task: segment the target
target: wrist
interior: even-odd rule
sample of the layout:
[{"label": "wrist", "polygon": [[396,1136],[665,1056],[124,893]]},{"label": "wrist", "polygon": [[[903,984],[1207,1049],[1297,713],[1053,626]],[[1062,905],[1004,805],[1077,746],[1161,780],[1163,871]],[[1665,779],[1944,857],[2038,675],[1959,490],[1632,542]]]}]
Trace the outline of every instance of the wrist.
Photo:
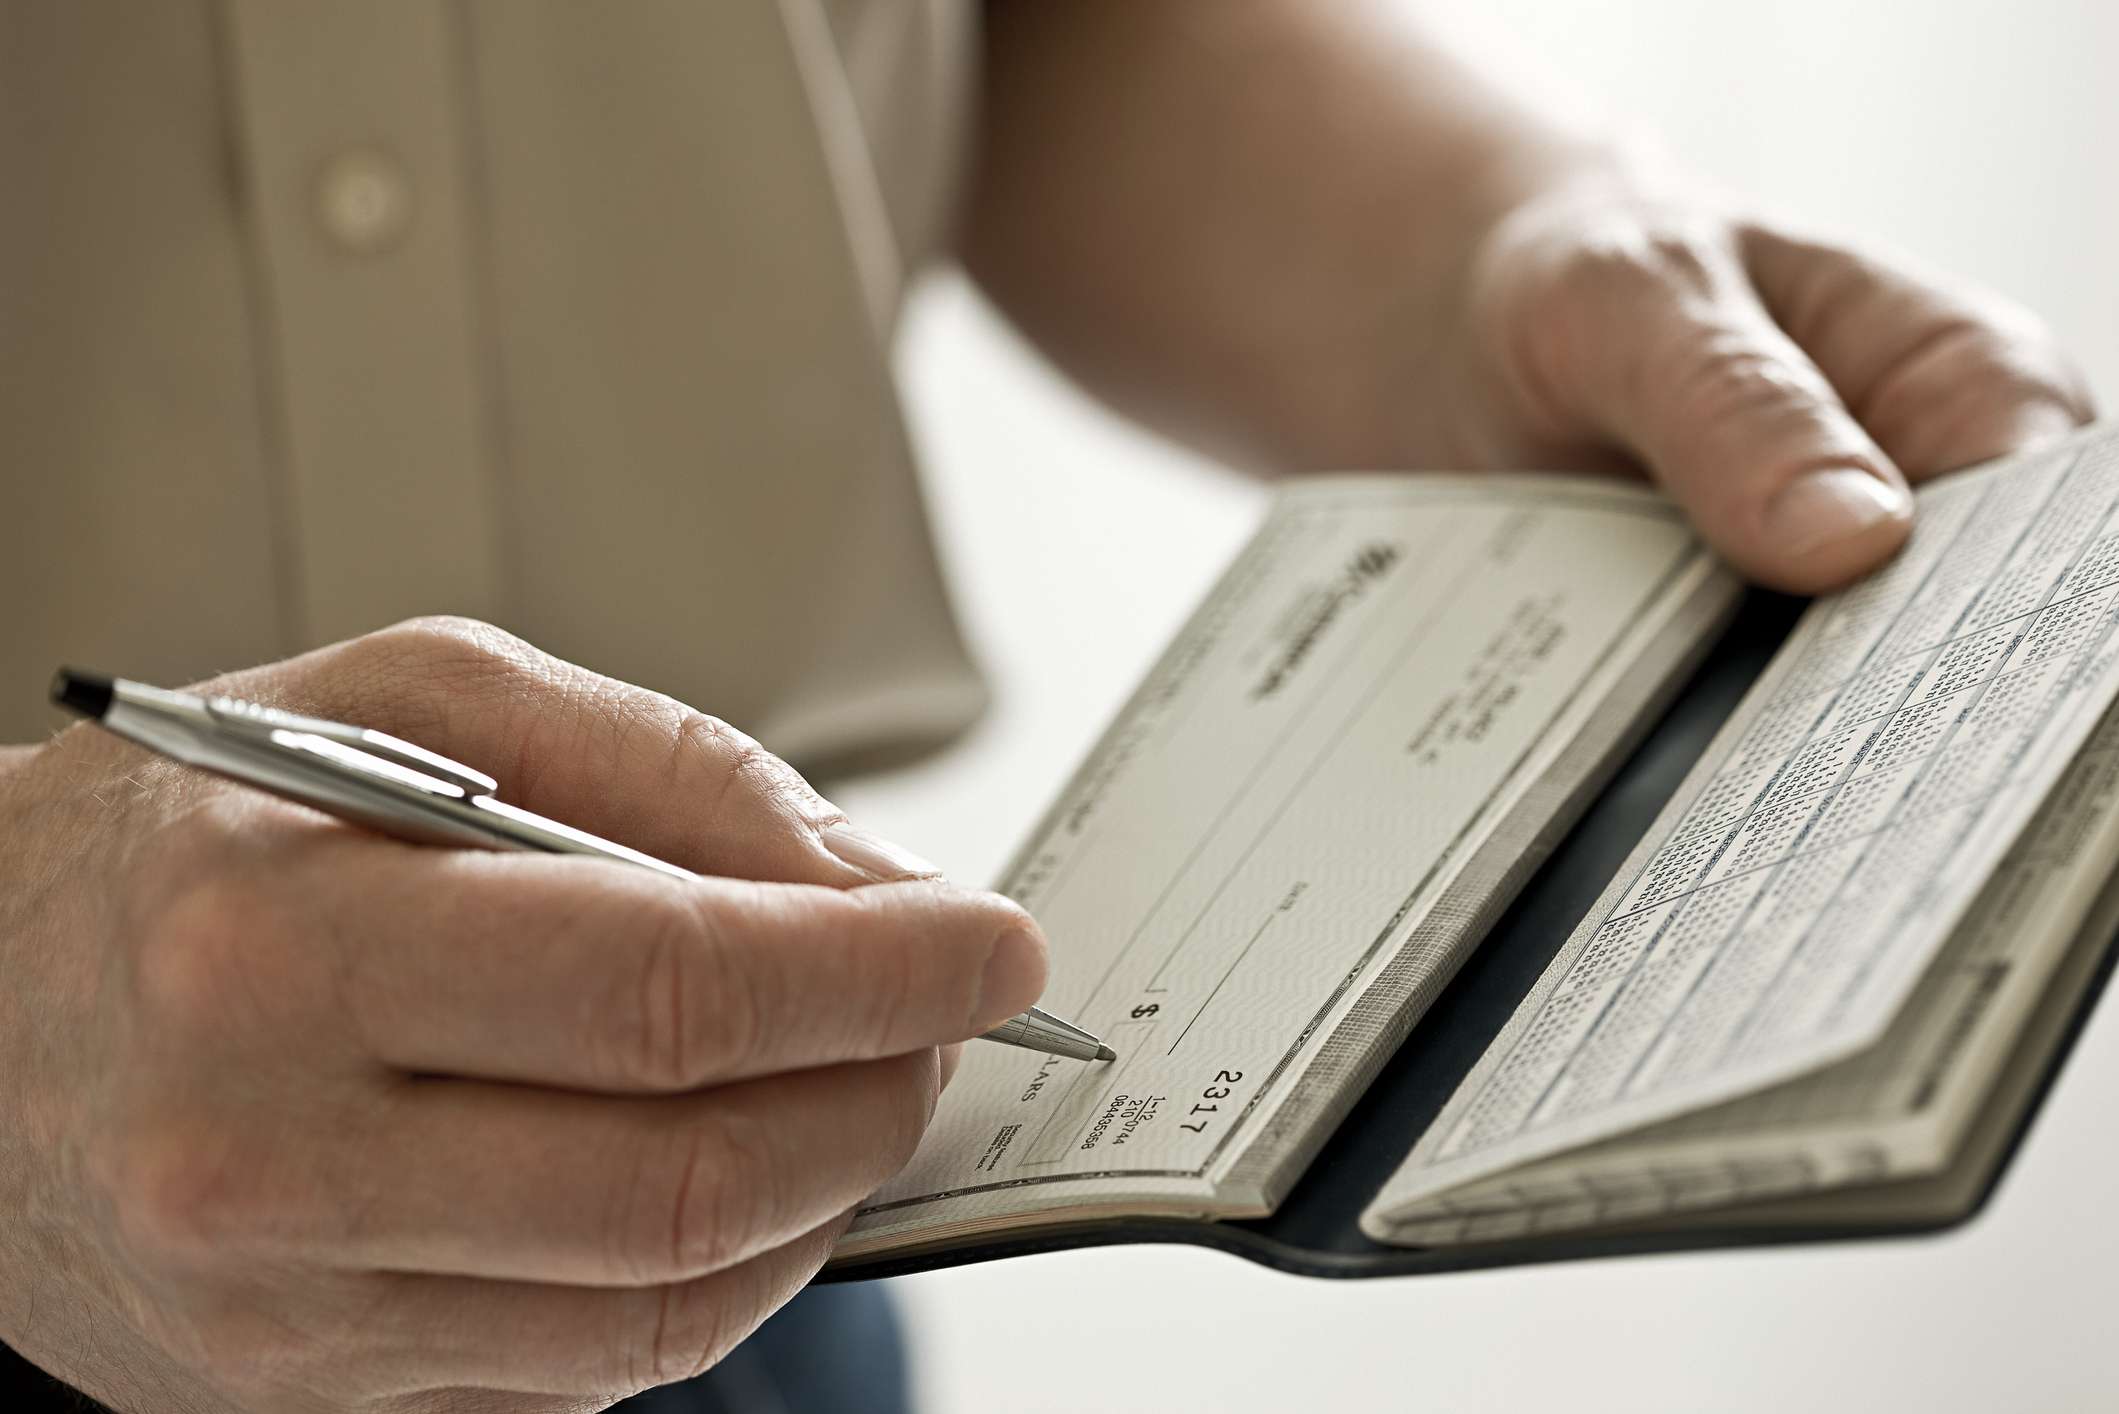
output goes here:
[{"label": "wrist", "polygon": [[1713,219],[1714,204],[1703,200],[1659,151],[1645,144],[1601,142],[1554,145],[1503,160],[1470,181],[1446,224],[1429,227],[1427,261],[1411,274],[1419,289],[1405,298],[1374,363],[1372,443],[1362,464],[1457,469],[1587,465],[1597,462],[1570,429],[1548,424],[1531,371],[1540,363],[1539,346],[1552,333],[1539,270],[1554,263],[1590,259],[1602,243],[1623,263],[1641,231],[1701,229]]},{"label": "wrist", "polygon": [[1274,359],[1275,390],[1258,389],[1267,460],[1283,469],[1468,468],[1490,465],[1500,453],[1489,436],[1495,392],[1484,352],[1490,319],[1481,279],[1495,249],[1544,212],[1601,199],[1594,194],[1659,187],[1647,160],[1611,141],[1576,137],[1528,124],[1483,130],[1446,169],[1428,165],[1409,177],[1379,219],[1394,235],[1369,270],[1347,270],[1345,285],[1357,306],[1322,324],[1336,332],[1302,357]]}]

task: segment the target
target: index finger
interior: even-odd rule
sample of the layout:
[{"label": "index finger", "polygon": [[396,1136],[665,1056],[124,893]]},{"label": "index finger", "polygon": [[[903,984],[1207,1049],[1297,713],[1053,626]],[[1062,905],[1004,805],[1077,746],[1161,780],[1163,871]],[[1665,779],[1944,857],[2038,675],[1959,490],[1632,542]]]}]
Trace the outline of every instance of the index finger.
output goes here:
[{"label": "index finger", "polygon": [[1890,457],[1915,481],[2066,435],[2095,416],[2093,402],[2080,374],[2039,320],[2009,301],[1924,270],[1902,256],[1879,258],[1857,248],[1753,223],[1739,228],[1741,257],[1772,317],[1807,351]]},{"label": "index finger", "polygon": [[404,1070],[622,1092],[673,1092],[783,1071],[889,1056],[973,1037],[1035,1002],[1045,979],[1045,941],[1026,913],[998,895],[922,880],[852,889],[707,878],[684,880],[598,859],[428,850],[343,837],[333,844],[365,854],[358,868],[325,858],[289,882],[327,903],[312,913],[330,930],[336,1004],[368,1054]]}]

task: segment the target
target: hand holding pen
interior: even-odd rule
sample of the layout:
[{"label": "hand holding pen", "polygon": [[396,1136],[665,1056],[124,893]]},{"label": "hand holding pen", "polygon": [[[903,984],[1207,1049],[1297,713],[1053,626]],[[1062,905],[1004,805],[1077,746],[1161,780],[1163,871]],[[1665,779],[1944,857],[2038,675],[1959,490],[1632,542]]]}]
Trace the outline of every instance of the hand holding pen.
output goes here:
[{"label": "hand holding pen", "polygon": [[428,1384],[478,1384],[505,1370],[510,1389],[612,1389],[716,1358],[817,1269],[854,1206],[904,1165],[929,1120],[953,1046],[1022,1013],[1044,985],[1044,944],[1033,922],[1008,900],[921,877],[900,850],[852,832],[793,772],[743,736],[658,696],[585,673],[481,626],[444,622],[401,627],[213,684],[212,693],[276,702],[399,735],[454,760],[396,759],[404,771],[448,782],[456,759],[495,769],[515,806],[627,844],[700,877],[546,854],[406,846],[75,729],[32,751],[0,753],[0,825],[28,846],[0,863],[0,932],[10,943],[10,990],[0,1001],[0,1131],[14,1136],[0,1196],[78,1254],[50,1271],[46,1299],[92,1303],[124,1364],[174,1388],[190,1377],[163,1338],[166,1317],[215,1349],[246,1352],[219,1368],[349,1370]]},{"label": "hand holding pen", "polygon": [[[209,698],[63,668],[53,682],[53,700],[123,738],[180,762],[411,843],[590,856],[644,867],[679,879],[697,879],[692,871],[502,801],[493,777],[386,733],[222,697]],[[1078,1060],[1116,1060],[1116,1054],[1091,1033],[1035,1005],[977,1036],[994,1042]],[[842,859],[880,870],[906,870],[911,878],[938,873],[887,844],[835,823],[822,833]]]}]

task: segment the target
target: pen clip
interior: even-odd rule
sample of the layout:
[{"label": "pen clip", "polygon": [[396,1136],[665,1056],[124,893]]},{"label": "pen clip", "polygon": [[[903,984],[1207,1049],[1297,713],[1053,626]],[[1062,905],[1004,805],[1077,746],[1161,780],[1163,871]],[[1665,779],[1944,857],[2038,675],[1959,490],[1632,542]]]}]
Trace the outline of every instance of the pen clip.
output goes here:
[{"label": "pen clip", "polygon": [[270,741],[276,732],[310,736],[380,758],[414,773],[442,780],[459,789],[467,798],[497,794],[498,784],[494,778],[414,744],[382,732],[288,712],[233,698],[217,697],[205,702],[208,710],[224,727]]}]

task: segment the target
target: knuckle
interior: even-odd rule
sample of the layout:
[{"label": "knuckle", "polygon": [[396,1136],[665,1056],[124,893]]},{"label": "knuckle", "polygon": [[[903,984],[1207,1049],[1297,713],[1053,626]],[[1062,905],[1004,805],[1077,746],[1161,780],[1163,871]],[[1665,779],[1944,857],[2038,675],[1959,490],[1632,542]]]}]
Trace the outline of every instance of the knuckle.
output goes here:
[{"label": "knuckle", "polygon": [[687,709],[681,715],[676,735],[676,750],[682,758],[706,761],[717,774],[716,797],[752,784],[763,763],[774,759],[759,742],[717,717]]},{"label": "knuckle", "polygon": [[[655,908],[643,922],[640,961],[631,997],[616,1004],[617,1072],[627,1080],[653,1089],[682,1090],[702,1084],[709,1074],[709,1039],[702,1031],[703,1018],[698,1015],[698,972],[712,952],[702,947],[696,912],[671,905]],[[722,1015],[713,1017],[716,1033],[725,1034]],[[718,1003],[725,994],[725,988],[713,990]]]},{"label": "knuckle", "polygon": [[702,1070],[763,1053],[781,1023],[790,1020],[780,1002],[787,990],[774,976],[785,960],[771,944],[770,930],[801,925],[793,911],[801,908],[788,887],[751,883],[743,887],[749,901],[734,909],[697,907],[694,914],[699,938],[697,957],[703,964],[693,985],[696,996],[711,998],[694,1064]]},{"label": "knuckle", "polygon": [[456,615],[424,615],[403,620],[368,636],[367,641],[374,646],[409,655],[480,662],[513,657],[509,647],[524,647],[519,639],[483,621]]},{"label": "knuckle", "polygon": [[1704,232],[1658,229],[1649,231],[1642,242],[1642,261],[1664,285],[1695,293],[1707,293],[1719,284],[1720,262]]},{"label": "knuckle", "polygon": [[722,1078],[735,1060],[757,1054],[769,1038],[774,1021],[769,988],[759,971],[772,965],[769,950],[751,946],[743,923],[674,893],[671,898],[652,907],[642,919],[639,961],[630,972],[616,969],[615,976],[626,977],[605,1008],[612,1071],[625,1082],[655,1091],[688,1091]]},{"label": "knuckle", "polygon": [[152,831],[134,862],[132,873],[139,894],[157,907],[198,878],[222,871],[249,849],[254,838],[255,798],[247,802],[238,791],[215,789],[188,800]]},{"label": "knuckle", "polygon": [[688,1181],[677,1193],[669,1234],[669,1254],[681,1271],[719,1270],[769,1245],[781,1206],[781,1180],[762,1121],[746,1115],[724,1112],[716,1123],[701,1128],[688,1161]]},{"label": "knuckle", "polygon": [[157,1267],[196,1267],[206,1265],[249,1228],[250,1216],[240,1168],[197,1136],[197,1128],[165,1122],[144,1125],[105,1150],[99,1176],[111,1202],[120,1241],[135,1258]]},{"label": "knuckle", "polygon": [[1728,229],[1716,222],[1683,214],[1631,209],[1609,212],[1568,202],[1535,202],[1500,226],[1474,278],[1475,297],[1489,323],[1502,366],[1539,412],[1565,426],[1594,424],[1594,405],[1612,396],[1625,396],[1671,328],[1717,305],[1734,280],[1735,258]]},{"label": "knuckle", "polygon": [[1592,317],[1606,318],[1616,309],[1650,298],[1704,297],[1717,290],[1724,261],[1704,233],[1674,228],[1628,226],[1591,232],[1565,246],[1550,268],[1547,293],[1563,309],[1574,309]]},{"label": "knuckle", "polygon": [[343,647],[349,671],[370,681],[407,683],[421,687],[472,688],[509,680],[534,670],[544,657],[523,639],[482,621],[457,616],[440,615],[410,618],[352,641]]},{"label": "knuckle", "polygon": [[1743,330],[1704,330],[1673,351],[1665,379],[1669,397],[1696,425],[1713,426],[1728,418],[1740,418],[1791,405],[1805,405],[1820,393],[1798,368]]},{"label": "knuckle", "polygon": [[277,933],[281,922],[263,892],[238,872],[211,870],[200,873],[164,895],[155,913],[139,922],[133,959],[135,995],[144,1016],[186,1032],[225,1023],[232,998],[253,989],[258,980],[245,963],[255,940]]},{"label": "knuckle", "polygon": [[718,717],[682,708],[674,735],[673,775],[681,777],[702,761],[713,774],[708,800],[716,804],[733,795],[746,795],[805,819],[821,815],[827,808],[805,778],[789,764],[748,735]]},{"label": "knuckle", "polygon": [[719,763],[733,772],[763,750],[756,741],[723,719],[680,704],[674,704],[673,746],[679,756]]},{"label": "knuckle", "polygon": [[614,1367],[626,1387],[636,1391],[696,1378],[717,1363],[735,1343],[737,1331],[722,1302],[700,1283],[666,1285],[656,1292],[639,1328],[623,1334]]},{"label": "knuckle", "polygon": [[616,1266],[636,1283],[682,1280],[730,1267],[770,1243],[780,1205],[779,1180],[770,1144],[757,1119],[722,1109],[704,1113],[649,1149],[636,1189],[641,1195],[622,1226]]}]

